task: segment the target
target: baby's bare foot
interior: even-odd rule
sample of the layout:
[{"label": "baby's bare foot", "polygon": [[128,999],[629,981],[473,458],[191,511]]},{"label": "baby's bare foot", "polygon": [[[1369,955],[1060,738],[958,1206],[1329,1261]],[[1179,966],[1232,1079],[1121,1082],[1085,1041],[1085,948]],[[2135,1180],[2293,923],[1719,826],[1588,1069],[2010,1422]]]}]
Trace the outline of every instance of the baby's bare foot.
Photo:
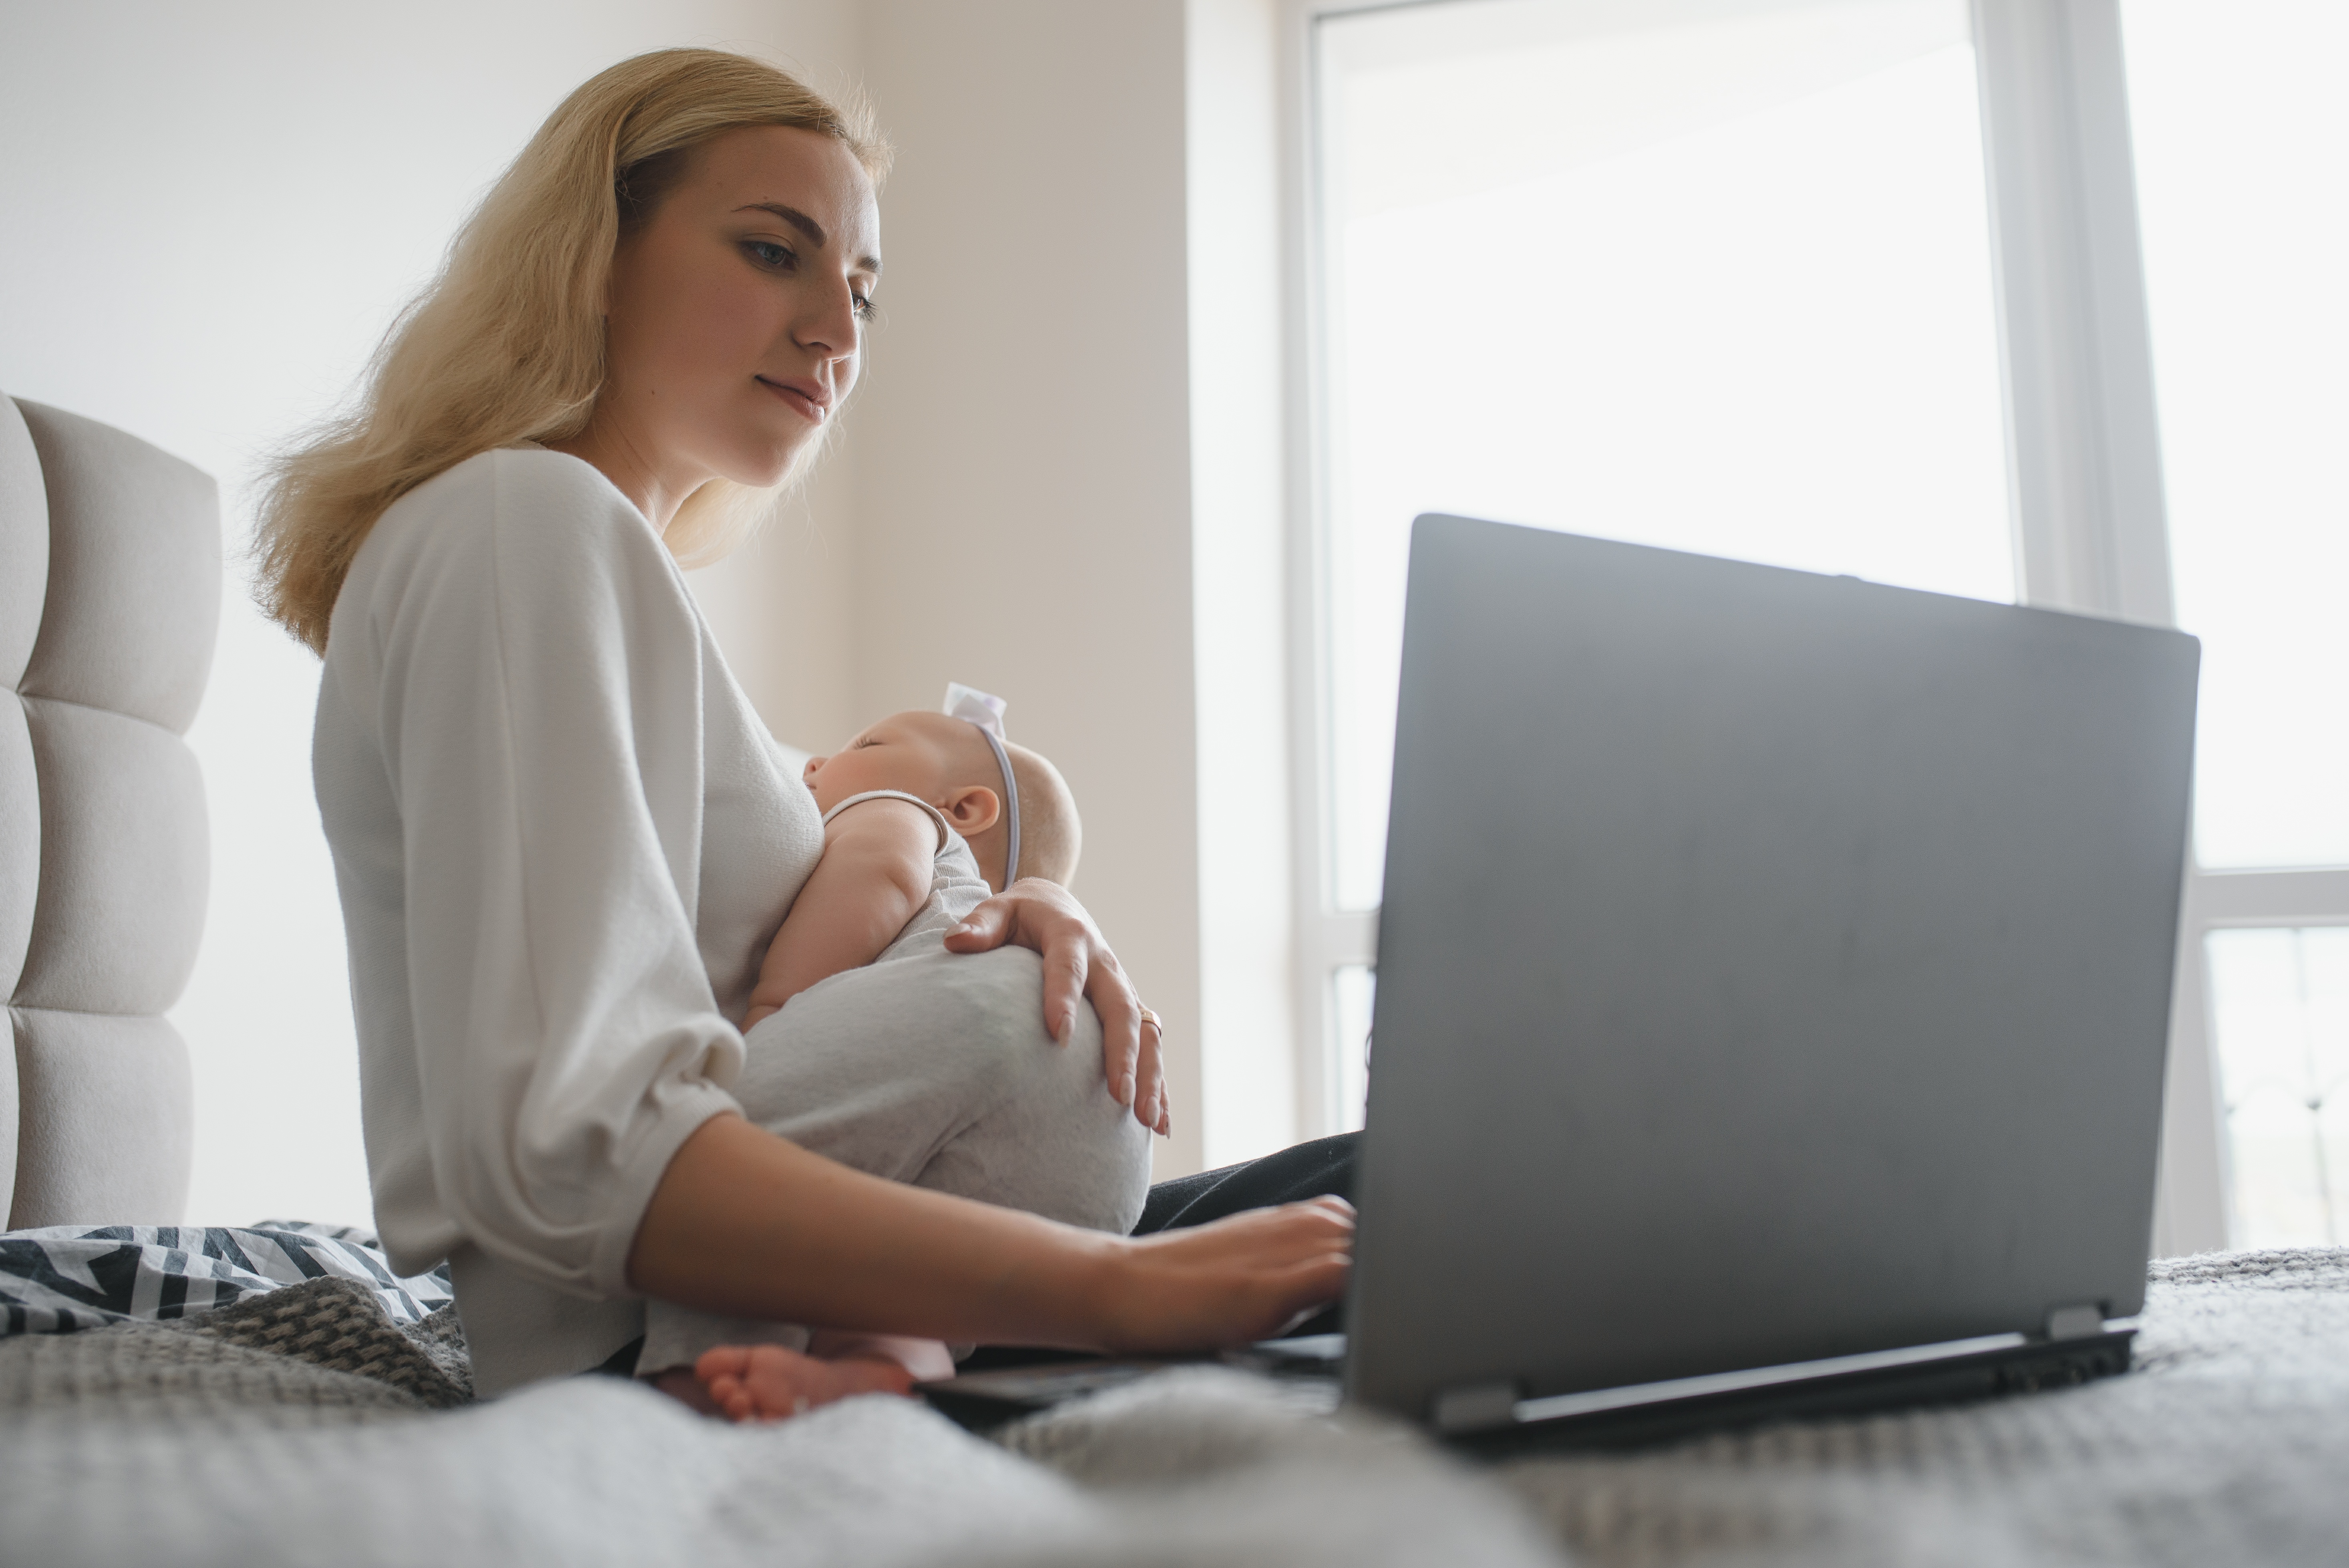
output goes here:
[{"label": "baby's bare foot", "polygon": [[711,1397],[693,1368],[676,1366],[647,1380],[655,1389],[686,1405],[703,1415],[722,1416],[727,1414]]},{"label": "baby's bare foot", "polygon": [[702,1387],[721,1412],[735,1421],[780,1420],[859,1393],[885,1392],[904,1396],[910,1392],[913,1377],[895,1362],[859,1357],[823,1361],[776,1346],[721,1346],[704,1353],[693,1369]]}]

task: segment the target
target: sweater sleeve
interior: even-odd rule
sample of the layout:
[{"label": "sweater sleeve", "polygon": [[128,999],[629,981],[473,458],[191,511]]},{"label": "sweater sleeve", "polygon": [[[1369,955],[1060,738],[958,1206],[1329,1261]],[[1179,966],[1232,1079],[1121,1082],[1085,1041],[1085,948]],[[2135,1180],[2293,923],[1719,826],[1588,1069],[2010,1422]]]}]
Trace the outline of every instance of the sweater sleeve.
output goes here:
[{"label": "sweater sleeve", "polygon": [[424,1133],[439,1201],[472,1243],[526,1274],[583,1296],[627,1295],[626,1259],[639,1219],[674,1152],[709,1117],[730,1109],[743,1046],[719,1009],[697,947],[694,922],[700,850],[703,651],[698,620],[655,533],[622,498],[583,464],[549,453],[501,452],[440,515],[372,607],[379,660],[378,729],[401,825],[409,975]]}]

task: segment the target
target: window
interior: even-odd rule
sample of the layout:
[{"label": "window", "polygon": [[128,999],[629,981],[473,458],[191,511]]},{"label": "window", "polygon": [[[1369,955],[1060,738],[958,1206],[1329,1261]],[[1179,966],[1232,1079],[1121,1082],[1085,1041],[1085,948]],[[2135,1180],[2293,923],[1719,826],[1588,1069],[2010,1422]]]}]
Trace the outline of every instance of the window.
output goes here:
[{"label": "window", "polygon": [[[1765,7],[1698,0],[1609,8],[1572,0],[1458,0],[1450,4],[1324,15],[1316,26],[1323,362],[1321,562],[1325,575],[1324,916],[1341,920],[1378,904],[1409,524],[1423,511],[1453,511],[2004,600],[2014,586],[1976,67],[1963,0]],[[1332,1126],[1359,1124],[1368,954],[1335,945],[1330,997]]]},{"label": "window", "polygon": [[2220,8],[2189,0],[2125,0],[2121,5],[2178,623],[2204,639],[2195,840],[2179,1026],[2205,1035],[2214,1051],[2223,1137],[2211,1182],[2222,1191],[2227,1235],[2239,1245],[2339,1242],[2349,1231],[2349,480],[2337,458],[2349,419],[2349,208],[2331,197],[2349,173],[2349,108],[2337,85],[2349,62],[2349,10],[2330,0],[2243,0]]},{"label": "window", "polygon": [[2001,599],[2013,596],[2001,398],[1973,60],[1962,0],[1903,0],[1821,9],[1651,4],[1627,20],[1576,0],[1489,0],[1326,17],[1318,28],[1322,136],[1330,731],[1330,899],[1340,911],[1377,905],[1409,526],[1425,510],[1464,512]]},{"label": "window", "polygon": [[[1299,783],[1301,990],[1320,1057],[1304,1068],[1306,1134],[1360,1124],[1409,521],[1422,511],[1454,511],[1990,598],[2186,625],[2207,641],[2199,804],[2165,1158],[2165,1250],[2220,1243],[2226,1230],[2223,1117],[2246,1128],[2282,1089],[2209,1092],[2235,1059],[2281,1060],[2283,1033],[2340,1026],[2326,1004],[2281,993],[2280,942],[2326,959],[2323,927],[2349,920],[2349,873],[2311,869],[2349,861],[2349,727],[2334,719],[2349,665],[2339,601],[2349,564],[2349,484],[2326,469],[2349,408],[2337,375],[2349,342],[2349,215],[2312,194],[2339,186],[2349,114],[2322,86],[2343,70],[2348,13],[2324,0],[2087,0],[2061,7],[2024,0],[1458,0],[1365,8],[1304,1],[1310,216],[1301,288],[1311,436],[1299,558],[1311,562],[1296,694],[1318,722],[1313,775]],[[2316,1213],[2317,1198],[2295,1174],[2297,1199],[2235,1197],[2237,1212]]]},{"label": "window", "polygon": [[2349,1238],[2349,926],[2296,929],[2225,929],[2210,932],[2205,943],[2231,1176],[2230,1236],[2238,1245],[2338,1244]]}]

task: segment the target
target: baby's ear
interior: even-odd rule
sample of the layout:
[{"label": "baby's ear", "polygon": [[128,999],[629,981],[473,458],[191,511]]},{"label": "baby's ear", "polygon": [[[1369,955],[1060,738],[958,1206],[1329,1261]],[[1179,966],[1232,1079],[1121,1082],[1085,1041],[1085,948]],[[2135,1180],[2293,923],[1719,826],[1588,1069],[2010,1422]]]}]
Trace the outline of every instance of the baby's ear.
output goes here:
[{"label": "baby's ear", "polygon": [[983,786],[968,786],[952,790],[939,807],[957,832],[968,841],[993,827],[1000,814],[1000,801],[996,792]]}]

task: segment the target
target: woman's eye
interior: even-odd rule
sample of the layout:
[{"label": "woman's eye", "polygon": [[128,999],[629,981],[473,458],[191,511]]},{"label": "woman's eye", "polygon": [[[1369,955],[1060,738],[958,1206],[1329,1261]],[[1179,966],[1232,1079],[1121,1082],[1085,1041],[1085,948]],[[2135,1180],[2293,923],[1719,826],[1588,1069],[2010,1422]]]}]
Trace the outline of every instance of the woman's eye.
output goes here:
[{"label": "woman's eye", "polygon": [[773,241],[752,240],[744,242],[743,250],[761,265],[777,270],[786,270],[796,263],[796,255],[788,246]]},{"label": "woman's eye", "polygon": [[876,314],[876,307],[869,296],[859,294],[853,294],[853,314],[860,319],[872,320]]}]

